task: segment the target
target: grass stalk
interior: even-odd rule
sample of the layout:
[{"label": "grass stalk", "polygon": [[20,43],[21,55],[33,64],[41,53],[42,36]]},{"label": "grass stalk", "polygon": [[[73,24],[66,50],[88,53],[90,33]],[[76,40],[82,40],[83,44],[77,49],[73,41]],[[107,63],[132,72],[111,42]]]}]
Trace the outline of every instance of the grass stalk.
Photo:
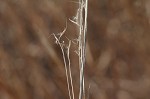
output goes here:
[{"label": "grass stalk", "polygon": [[83,98],[85,99],[85,88],[84,73],[85,61],[86,53],[86,49],[85,51],[86,45],[86,41],[87,25],[87,16],[88,4],[88,0],[79,0],[80,4],[79,2],[79,15],[78,19],[79,29],[79,58],[80,74],[80,86],[79,99],[83,99]]},{"label": "grass stalk", "polygon": [[[79,99],[84,99],[86,98],[85,93],[85,88],[84,71],[85,64],[86,50],[86,41],[87,25],[87,20],[88,4],[88,0],[79,0],[78,5],[79,3],[79,9],[78,7],[77,13],[73,20],[69,19],[72,22],[77,25],[77,27],[79,31],[79,35],[77,40],[78,42],[78,48],[79,64],[80,75],[79,92]],[[62,52],[64,64],[65,65],[65,69],[67,81],[69,97],[70,99],[74,99],[75,98],[74,95],[74,91],[72,77],[71,66],[70,62],[71,62],[70,58],[70,54],[69,51],[70,53],[71,40],[70,40],[67,38],[69,42],[68,46],[66,47],[67,49],[67,56],[65,56],[65,52],[64,50],[65,46],[64,41],[61,42],[60,40],[62,36],[63,36],[65,32],[67,27],[66,27],[63,32],[61,32],[58,36],[54,34],[53,34],[55,38],[56,42],[60,47]],[[68,64],[67,63],[68,60]],[[68,66],[68,69],[67,67]]]}]

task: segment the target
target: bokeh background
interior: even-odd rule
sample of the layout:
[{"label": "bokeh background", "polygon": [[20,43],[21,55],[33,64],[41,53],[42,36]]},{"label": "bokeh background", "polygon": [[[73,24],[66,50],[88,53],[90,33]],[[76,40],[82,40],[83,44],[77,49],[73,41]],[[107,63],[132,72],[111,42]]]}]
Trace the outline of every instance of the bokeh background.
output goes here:
[{"label": "bokeh background", "polygon": [[[65,34],[69,39],[73,40],[78,37],[78,31],[75,25],[68,20],[74,17],[76,15],[76,11],[78,7],[78,4],[70,0],[0,0],[0,99],[69,99],[68,94],[64,67],[61,50],[59,46],[55,44],[55,38],[50,34],[62,32],[66,25],[67,21],[67,29]],[[86,56],[85,76],[86,90],[86,94],[89,99],[150,99],[150,27],[150,0],[89,0],[88,17],[88,26]],[[78,56],[73,52],[77,49],[77,45],[73,44],[70,51],[71,59],[71,66],[75,91],[75,99],[78,99],[79,83],[79,75]],[[66,44],[68,44],[66,38],[62,37]]]}]

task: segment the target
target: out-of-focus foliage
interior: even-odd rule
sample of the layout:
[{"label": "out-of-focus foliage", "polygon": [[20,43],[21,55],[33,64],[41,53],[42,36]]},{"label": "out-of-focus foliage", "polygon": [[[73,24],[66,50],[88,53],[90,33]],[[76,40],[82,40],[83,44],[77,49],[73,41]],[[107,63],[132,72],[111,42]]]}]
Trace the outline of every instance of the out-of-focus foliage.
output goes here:
[{"label": "out-of-focus foliage", "polygon": [[[77,4],[68,0],[0,0],[0,99],[68,99],[68,94],[65,73],[60,47],[55,44],[55,40],[51,34],[61,32],[65,28],[67,20],[67,30],[65,34],[69,39],[73,40],[78,37],[78,31],[75,25],[69,21],[75,14],[78,7]],[[87,92],[86,94],[88,97],[88,85],[91,84],[89,95],[89,99],[150,99],[150,85],[150,43],[149,45],[150,37],[149,29],[150,23],[150,0],[89,0],[88,17],[88,25],[87,46],[86,68],[85,76]],[[72,43],[71,54],[71,62],[76,99],[78,98],[79,84],[79,71],[77,55],[74,52],[77,46]],[[65,43],[68,44],[66,39],[64,36]]]}]

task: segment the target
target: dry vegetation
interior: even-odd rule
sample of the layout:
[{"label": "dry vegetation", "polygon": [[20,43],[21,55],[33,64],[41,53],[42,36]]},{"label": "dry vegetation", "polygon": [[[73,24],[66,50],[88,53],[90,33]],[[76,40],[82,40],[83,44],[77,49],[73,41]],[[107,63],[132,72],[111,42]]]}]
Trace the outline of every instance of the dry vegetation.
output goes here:
[{"label": "dry vegetation", "polygon": [[[71,22],[67,20],[73,16],[74,16],[78,7],[76,3],[70,2],[70,0],[0,0],[0,99],[69,99],[68,94],[65,73],[61,51],[59,47],[54,43],[55,39],[51,36],[51,33],[57,33],[63,31],[66,25],[66,19],[67,21],[67,26],[66,35],[69,39],[73,40],[78,37],[76,26]],[[86,50],[87,52],[85,74],[86,88],[86,92],[88,95],[88,87],[89,83],[91,86],[89,94],[89,99],[149,99],[150,97],[150,46],[149,42],[150,38],[149,28],[150,24],[150,0],[89,0],[88,17],[88,25],[87,46]],[[75,99],[78,99],[79,85],[79,76],[78,57],[74,52],[77,47],[74,43],[70,49],[71,65],[73,79],[75,92]],[[68,41],[64,36],[64,42]]]}]

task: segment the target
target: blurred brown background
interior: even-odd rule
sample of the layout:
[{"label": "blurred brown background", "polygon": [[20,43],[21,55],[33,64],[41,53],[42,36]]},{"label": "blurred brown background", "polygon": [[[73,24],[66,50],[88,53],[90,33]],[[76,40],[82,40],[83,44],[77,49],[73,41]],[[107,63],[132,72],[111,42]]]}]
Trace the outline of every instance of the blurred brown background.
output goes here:
[{"label": "blurred brown background", "polygon": [[[78,5],[70,0],[0,0],[0,99],[69,99],[68,94],[65,73],[61,51],[59,46],[55,44],[55,38],[50,34],[61,32],[65,28],[67,20],[67,30],[65,35],[72,40],[78,37],[77,30],[75,25],[71,23],[68,19],[74,16],[78,7]],[[150,0],[89,0],[88,17],[87,52],[85,72],[86,94],[89,95],[89,99],[150,99],[150,48],[149,40],[150,42]],[[79,72],[77,55],[74,52],[77,46],[73,44],[71,50],[71,64],[73,79],[75,90],[75,98],[78,99],[79,83]],[[90,83],[90,92],[88,92],[88,87]]]}]

